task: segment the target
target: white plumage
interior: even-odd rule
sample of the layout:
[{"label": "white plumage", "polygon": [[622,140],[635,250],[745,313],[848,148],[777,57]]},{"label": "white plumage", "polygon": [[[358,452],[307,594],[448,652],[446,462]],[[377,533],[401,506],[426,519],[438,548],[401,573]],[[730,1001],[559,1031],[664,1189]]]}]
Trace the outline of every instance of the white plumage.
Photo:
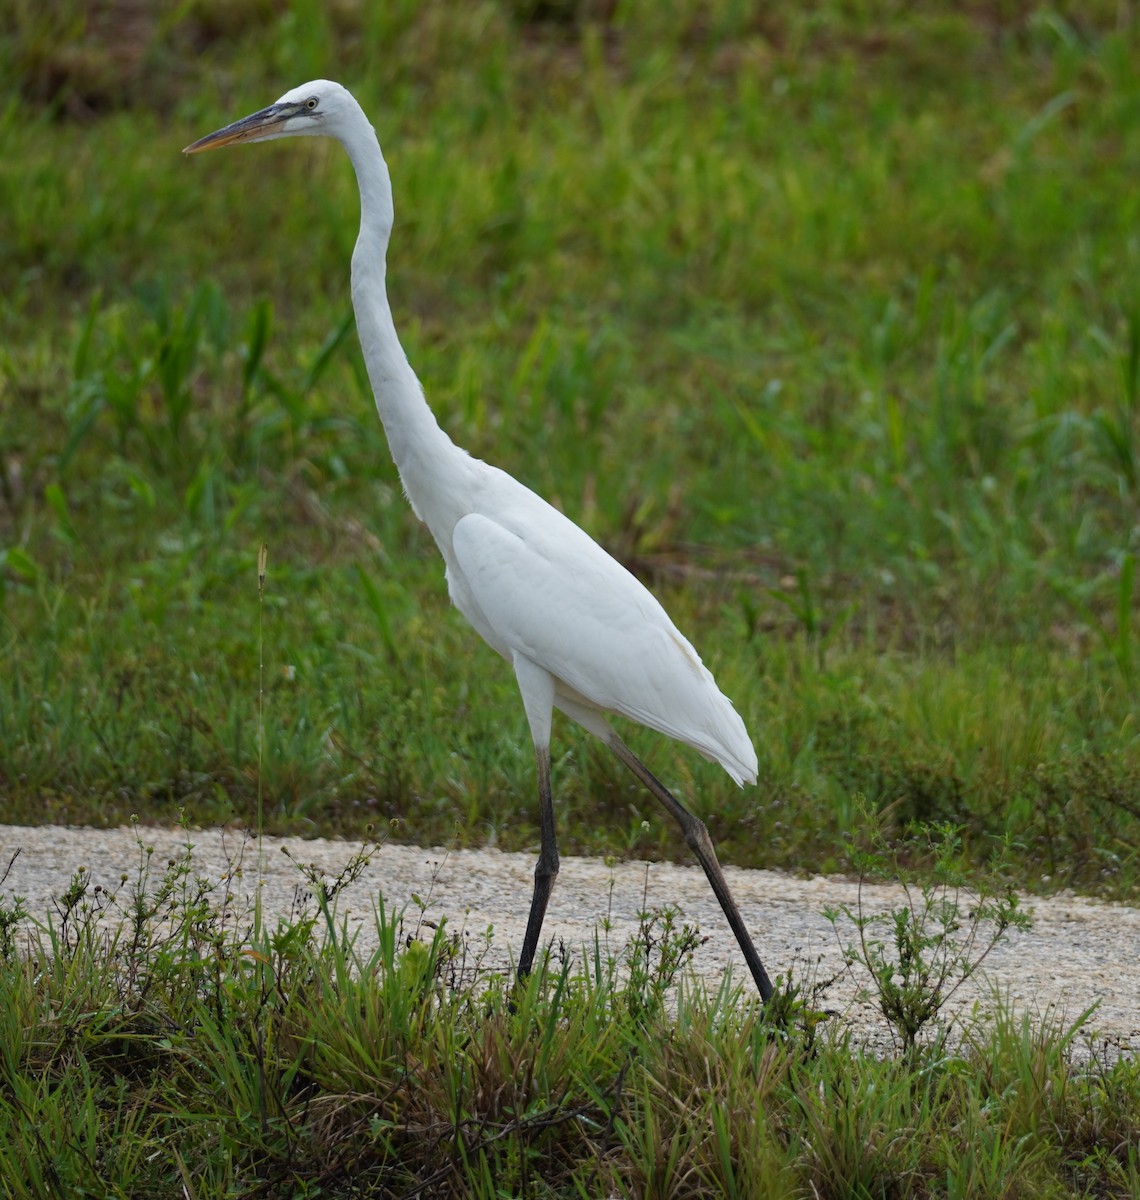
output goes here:
[{"label": "white plumage", "polygon": [[386,251],[394,220],[389,172],[372,127],[352,95],[338,84],[321,80],[291,90],[272,105],[187,146],[188,153],[241,142],[300,135],[328,135],[342,142],[355,168],[361,195],[361,227],[352,258],[352,293],[358,332],[380,416],[409,501],[430,530],[443,555],[451,599],[478,633],[514,667],[535,744],[539,782],[541,846],[527,931],[519,961],[520,976],[531,967],[558,864],[550,786],[549,744],[555,706],[607,743],[679,821],[725,911],[764,1000],[772,988],[727,886],[704,826],[636,759],[607,723],[606,714],[617,713],[685,743],[721,765],[738,784],[756,781],[757,758],[743,722],[691,645],[650,592],[573,522],[507,473],[469,456],[439,428],[398,340],[385,289]]}]

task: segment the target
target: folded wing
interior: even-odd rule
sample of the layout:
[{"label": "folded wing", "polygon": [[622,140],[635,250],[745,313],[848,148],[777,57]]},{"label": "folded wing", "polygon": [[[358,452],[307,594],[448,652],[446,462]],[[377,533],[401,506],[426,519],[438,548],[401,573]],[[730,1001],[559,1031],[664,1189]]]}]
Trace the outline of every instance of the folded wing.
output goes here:
[{"label": "folded wing", "polygon": [[620,714],[688,744],[720,764],[739,783],[756,779],[757,759],[743,722],[691,645],[648,590],[571,521],[545,505],[542,520],[511,521],[472,513],[458,522],[453,533],[454,564],[462,578],[452,581],[479,610],[469,616],[493,634],[492,644],[505,653],[521,653],[550,673],[558,686],[603,711]]}]

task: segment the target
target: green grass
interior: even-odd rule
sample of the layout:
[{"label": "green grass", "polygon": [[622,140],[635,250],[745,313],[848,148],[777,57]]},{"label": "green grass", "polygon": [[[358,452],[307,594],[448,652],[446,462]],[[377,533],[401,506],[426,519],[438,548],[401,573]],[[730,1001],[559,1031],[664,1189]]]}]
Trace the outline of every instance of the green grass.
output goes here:
[{"label": "green grass", "polygon": [[[1022,882],[1135,896],[1140,836],[1135,567],[1140,445],[1140,83],[1133,9],[1115,4],[841,5],[645,4],[291,5],[193,3],[82,37],[83,8],[0,1],[0,18],[15,32],[0,49],[0,662],[0,819],[111,822],[128,818],[255,822],[260,788],[267,829],[352,832],[373,819],[399,818],[401,837],[535,843],[531,748],[510,674],[449,610],[436,551],[403,502],[348,321],[347,260],[356,231],[356,186],[339,146],[271,145],[186,162],[181,146],[312,76],[339,76],[373,115],[394,174],[398,223],[388,271],[397,321],[432,404],[455,439],[548,495],[656,588],[745,716],[760,751],[760,784],[744,792],[689,752],[631,730],[634,745],[695,804],[731,862],[825,870],[843,867],[860,794],[897,819],[954,822],[979,863],[1005,835],[1022,847]],[[556,775],[564,849],[612,853],[650,818],[641,853],[679,855],[680,840],[617,767],[571,727],[558,729]],[[264,616],[264,762],[257,756],[258,622]],[[256,597],[256,554],[263,540],[271,554],[263,613]]]},{"label": "green grass", "polygon": [[[82,870],[26,938],[16,932],[19,906],[0,905],[0,1193],[15,1198],[84,1195],[147,1197],[487,1196],[1127,1197],[1140,1186],[1140,1072],[1134,1059],[1112,1057],[1074,1024],[1016,1018],[998,998],[993,1021],[971,1020],[897,1057],[875,1057],[811,1011],[809,993],[780,990],[781,1008],[766,1012],[728,980],[713,994],[687,981],[687,961],[699,939],[667,914],[646,914],[638,938],[619,954],[600,941],[549,961],[519,989],[483,965],[490,942],[474,930],[428,929],[415,915],[378,908],[365,929],[351,929],[324,900],[274,923],[240,907],[225,886],[198,878],[191,844],[161,867],[148,853],[142,835],[138,867],[117,886],[100,892]],[[364,847],[337,879],[306,880],[315,896],[337,892],[376,847]],[[243,866],[248,880],[255,869],[250,846]]]},{"label": "green grass", "polygon": [[[0,1],[0,820],[223,822],[326,834],[398,819],[397,837],[526,847],[537,841],[530,742],[510,674],[448,608],[437,552],[402,500],[350,327],[346,268],[357,222],[354,179],[337,146],[299,142],[183,161],[180,147],[314,75],[341,78],[373,116],[394,174],[398,222],[388,277],[405,347],[452,436],[545,493],[654,586],[746,717],[761,756],[758,788],[738,792],[718,768],[637,729],[628,737],[703,815],[728,861],[811,870],[849,869],[869,834],[915,898],[942,867],[908,832],[918,822],[950,833],[968,893],[1003,846],[1001,885],[1070,886],[1134,900],[1140,855],[1135,558],[1140,477],[1140,36],[1131,4],[755,4],[581,0],[374,4],[196,0],[162,9]],[[1140,1193],[1140,1081],[1134,1060],[1088,1056],[1082,1024],[1022,1021],[998,1001],[996,1021],[946,1029],[895,1056],[871,1056],[813,1011],[811,979],[786,981],[768,1015],[733,987],[667,1000],[693,942],[668,914],[651,914],[625,957],[587,945],[514,991],[483,967],[484,943],[378,907],[372,945],[317,909],[275,925],[197,880],[191,853],[159,869],[140,847],[139,867],[109,896],[80,874],[48,915],[3,898],[0,912],[0,1196],[504,1196],[1122,1197]],[[615,764],[574,728],[558,728],[555,774],[563,850],[678,856],[679,838]],[[864,937],[881,1001],[901,996],[888,924]],[[895,941],[958,961],[935,925],[897,925]],[[260,545],[270,547],[264,600],[256,576]]]}]

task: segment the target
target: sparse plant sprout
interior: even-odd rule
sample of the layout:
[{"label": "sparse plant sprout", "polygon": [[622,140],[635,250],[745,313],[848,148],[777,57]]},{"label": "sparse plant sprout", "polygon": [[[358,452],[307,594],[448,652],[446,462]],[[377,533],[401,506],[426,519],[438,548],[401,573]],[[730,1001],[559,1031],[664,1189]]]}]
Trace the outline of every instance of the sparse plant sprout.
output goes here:
[{"label": "sparse plant sprout", "polygon": [[342,868],[331,877],[324,868],[313,862],[305,862],[287,845],[281,846],[281,853],[290,859],[305,879],[311,894],[321,909],[333,904],[339,894],[358,880],[368,868],[383,847],[385,839],[370,838],[361,844]]},{"label": "sparse plant sprout", "polygon": [[763,1012],[763,1025],[775,1039],[793,1042],[806,1053],[811,1053],[815,1047],[817,1038],[830,1020],[838,1015],[836,1010],[826,1005],[829,990],[851,969],[849,961],[835,974],[820,976],[819,969],[822,958],[821,954],[814,962],[796,958],[774,981],[774,992]]},{"label": "sparse plant sprout", "polygon": [[667,995],[700,946],[707,942],[696,926],[682,921],[679,908],[665,906],[640,912],[638,927],[626,950],[625,956],[629,982],[628,994],[638,1013],[646,1017],[662,1013]]},{"label": "sparse plant sprout", "polygon": [[[857,904],[826,910],[838,938],[841,919],[852,923],[858,939],[843,948],[848,966],[859,966],[870,978],[864,993],[873,999],[905,1054],[914,1054],[927,1027],[945,1025],[944,1009],[964,982],[974,975],[1009,929],[1027,930],[1031,918],[1021,909],[1018,895],[1002,877],[1007,844],[995,851],[987,875],[965,873],[959,829],[947,823],[914,828],[906,848],[919,851],[922,860],[931,864],[920,869],[906,865],[900,848],[886,840],[882,816],[871,811],[862,796],[856,798],[860,844],[852,853],[852,863],[860,878]],[[902,901],[888,912],[864,910],[863,883],[868,878],[899,883]]]},{"label": "sparse plant sprout", "polygon": [[[0,899],[0,960],[11,961],[15,952],[18,932],[28,915],[26,907],[26,898],[15,894],[9,899]],[[12,853],[6,866],[0,876],[0,889],[4,885],[21,850],[17,848]]]}]

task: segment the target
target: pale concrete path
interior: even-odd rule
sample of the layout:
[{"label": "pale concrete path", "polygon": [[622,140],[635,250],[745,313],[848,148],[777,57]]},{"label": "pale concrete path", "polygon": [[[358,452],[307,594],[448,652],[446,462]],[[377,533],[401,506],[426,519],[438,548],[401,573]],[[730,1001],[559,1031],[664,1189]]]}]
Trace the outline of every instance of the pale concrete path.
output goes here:
[{"label": "pale concrete path", "polygon": [[[1065,895],[1024,901],[1035,919],[1029,932],[1012,932],[987,958],[982,976],[968,981],[955,997],[954,1010],[966,1012],[976,1002],[986,1007],[995,988],[1034,1017],[1072,1020],[1094,1003],[1100,1004],[1090,1024],[1097,1034],[1095,1045],[1112,1055],[1140,1051],[1140,909]],[[407,907],[405,924],[412,929],[421,918],[418,895],[427,921],[447,920],[449,930],[466,934],[469,962],[485,949],[484,931],[495,929],[483,965],[506,970],[522,942],[535,856],[491,850],[432,850],[388,843],[379,850],[365,874],[340,897],[338,912],[360,922],[362,940],[370,936],[374,898],[381,893],[388,909]],[[692,968],[715,988],[730,966],[735,980],[750,981],[742,959],[703,874],[696,867],[564,857],[547,916],[543,937],[574,954],[591,953],[596,930],[605,950],[619,956],[636,930],[641,911],[675,905],[707,940],[694,953]],[[24,895],[31,916],[43,919],[77,867],[84,865],[96,885],[115,890],[125,872],[133,879],[141,861],[138,841],[154,848],[154,870],[160,874],[167,859],[182,853],[187,836],[183,831],[157,828],[104,830],[0,825],[0,874],[18,848],[0,896]],[[726,868],[726,875],[771,976],[793,969],[796,979],[826,978],[842,972],[842,949],[824,908],[857,903],[857,885],[849,880]],[[288,915],[306,881],[281,848],[335,876],[349,861],[357,846],[342,841],[265,838],[260,872],[264,910]],[[210,829],[192,831],[194,874],[230,881],[243,908],[258,880],[257,844],[238,832]],[[865,977],[848,971],[829,988],[822,1000],[871,1044],[890,1044],[885,1023],[872,1007],[856,999]],[[898,904],[901,894],[895,887],[863,886],[863,904],[868,911]],[[856,936],[851,922],[840,922],[844,945]]]}]

